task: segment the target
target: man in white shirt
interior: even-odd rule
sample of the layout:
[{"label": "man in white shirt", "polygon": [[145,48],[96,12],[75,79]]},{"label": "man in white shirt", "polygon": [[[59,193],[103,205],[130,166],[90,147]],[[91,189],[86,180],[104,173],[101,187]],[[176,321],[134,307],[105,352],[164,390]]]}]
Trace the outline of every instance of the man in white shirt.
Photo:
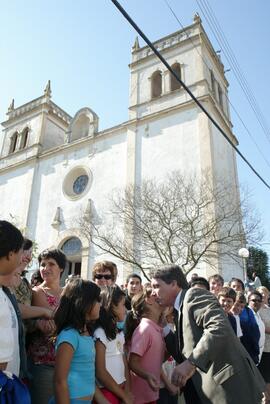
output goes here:
[{"label": "man in white shirt", "polygon": [[260,333],[259,346],[260,351],[259,358],[259,363],[264,349],[265,337],[265,327],[264,323],[261,318],[259,311],[262,305],[262,296],[258,291],[254,291],[249,295],[248,299],[249,307],[253,312],[255,318],[259,328]]},{"label": "man in white shirt", "polygon": [[[7,275],[12,273],[19,265],[21,261],[23,237],[19,230],[9,222],[1,220],[0,223],[0,275]],[[13,360],[14,350],[14,336],[12,326],[12,320],[10,308],[7,297],[2,289],[2,285],[0,283],[0,331],[0,370],[5,370],[9,362]]]},{"label": "man in white shirt", "polygon": [[[5,295],[6,296],[9,309],[9,314],[11,318],[12,339],[14,344],[13,355],[8,361],[7,365],[6,370],[18,377],[20,373],[20,353],[21,346],[19,337],[21,333],[21,339],[23,332],[23,326],[21,317],[19,313],[18,314],[19,309],[16,301],[15,295],[11,292],[10,288],[17,285],[20,280],[20,274],[21,272],[20,268],[16,268],[11,274],[2,276],[0,274],[0,284]],[[15,306],[18,309],[16,314]],[[0,347],[1,350],[1,344]]]}]

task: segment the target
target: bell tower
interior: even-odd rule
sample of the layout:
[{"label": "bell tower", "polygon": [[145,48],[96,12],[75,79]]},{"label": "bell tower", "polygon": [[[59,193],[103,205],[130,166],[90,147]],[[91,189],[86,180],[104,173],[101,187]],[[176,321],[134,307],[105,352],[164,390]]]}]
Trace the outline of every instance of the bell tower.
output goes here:
[{"label": "bell tower", "polygon": [[[132,48],[132,58],[130,66],[129,118],[131,122],[127,137],[128,157],[127,177],[130,183],[140,185],[140,180],[146,177],[166,178],[166,173],[174,170],[178,170],[185,174],[201,178],[207,173],[210,185],[214,187],[223,181],[227,183],[235,200],[239,200],[239,191],[235,151],[186,91],[148,46],[141,47],[137,37]],[[238,144],[237,140],[232,131],[228,99],[228,88],[229,84],[224,73],[224,66],[219,56],[215,51],[203,27],[200,16],[196,13],[192,24],[179,31],[157,40],[153,44],[175,72],[220,126],[234,144]],[[227,263],[221,259],[216,259],[213,264],[217,271],[227,273],[228,278],[232,277],[232,273],[238,270],[233,262]],[[210,210],[213,218],[216,214],[216,207],[214,203]],[[207,266],[205,274],[210,276],[211,272]]]},{"label": "bell tower", "polygon": [[17,163],[31,157],[37,156],[43,151],[50,148],[64,143],[65,137],[65,132],[71,120],[70,116],[55,104],[51,101],[51,84],[49,80],[44,90],[43,95],[19,107],[15,107],[15,103],[13,98],[7,112],[7,120],[2,122],[4,139],[3,140],[0,161],[2,167],[1,160],[4,159],[6,164],[10,164]]},{"label": "bell tower", "polygon": [[[201,18],[196,13],[192,25],[158,40],[153,43],[157,49],[171,66],[173,70],[190,89],[196,97],[203,101],[207,97],[209,97],[228,126],[231,127],[227,97],[228,89],[228,83],[225,77],[223,64],[213,48],[202,25]],[[139,118],[180,105],[187,106],[192,102],[189,96],[179,83],[172,75],[148,46],[141,47],[137,37],[132,48],[132,59],[130,65],[129,119]]]}]

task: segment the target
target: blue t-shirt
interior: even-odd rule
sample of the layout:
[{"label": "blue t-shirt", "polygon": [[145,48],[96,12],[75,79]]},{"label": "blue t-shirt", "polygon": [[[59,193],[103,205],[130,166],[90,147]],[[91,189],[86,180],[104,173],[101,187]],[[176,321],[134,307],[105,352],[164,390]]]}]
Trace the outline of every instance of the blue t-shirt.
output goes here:
[{"label": "blue t-shirt", "polygon": [[69,343],[73,347],[74,351],[68,376],[68,385],[70,398],[78,398],[94,394],[95,388],[95,347],[93,338],[90,336],[81,335],[77,330],[70,328],[61,331],[56,340],[56,351],[62,342]]}]

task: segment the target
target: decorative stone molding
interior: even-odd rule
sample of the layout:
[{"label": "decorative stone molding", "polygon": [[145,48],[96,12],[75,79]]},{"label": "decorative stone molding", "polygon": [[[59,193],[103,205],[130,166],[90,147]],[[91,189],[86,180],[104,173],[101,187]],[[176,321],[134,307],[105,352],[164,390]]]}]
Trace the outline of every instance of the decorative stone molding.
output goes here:
[{"label": "decorative stone molding", "polygon": [[199,24],[203,23],[202,22],[202,21],[198,12],[196,12],[193,18],[194,23]]},{"label": "decorative stone molding", "polygon": [[8,109],[7,116],[8,114],[8,120],[2,123],[3,126],[6,127],[10,120],[19,118],[25,114],[33,111],[39,108],[48,113],[52,114],[57,117],[64,121],[65,123],[70,124],[72,117],[51,101],[51,88],[50,81],[48,81],[47,85],[44,91],[44,95],[41,96],[17,108],[14,108],[14,101],[13,99]]},{"label": "decorative stone molding", "polygon": [[10,105],[9,105],[8,109],[8,113],[12,112],[14,109],[14,98],[13,98]]},{"label": "decorative stone molding", "polygon": [[47,84],[44,90],[44,94],[45,96],[50,98],[52,93],[51,90],[51,83],[49,79],[47,83]]},{"label": "decorative stone molding", "polygon": [[62,208],[58,207],[57,206],[56,211],[52,224],[51,222],[51,226],[57,229],[59,229],[60,226],[62,222],[61,219],[61,209]]},{"label": "decorative stone molding", "polygon": [[89,220],[90,216],[91,218],[92,212],[92,200],[89,198],[87,202],[87,204],[84,212],[83,217],[86,221]]},{"label": "decorative stone molding", "polygon": [[140,49],[139,40],[138,41],[138,36],[136,36],[134,44],[132,48],[132,52],[134,52]]},{"label": "decorative stone molding", "polygon": [[[158,51],[169,48],[170,47],[184,41],[185,40],[197,34],[198,34],[198,27],[197,27],[193,25],[183,30],[179,31],[174,34],[170,35],[155,42],[154,41],[154,45]],[[136,62],[147,57],[151,55],[153,55],[153,51],[147,46],[146,46],[142,48],[135,48],[135,43],[132,49],[132,62]]]}]

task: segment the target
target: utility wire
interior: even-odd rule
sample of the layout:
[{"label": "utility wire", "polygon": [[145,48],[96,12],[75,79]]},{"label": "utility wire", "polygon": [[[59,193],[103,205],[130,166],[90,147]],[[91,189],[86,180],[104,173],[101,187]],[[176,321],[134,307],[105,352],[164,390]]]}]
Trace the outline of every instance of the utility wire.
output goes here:
[{"label": "utility wire", "polygon": [[198,0],[196,0],[199,7],[209,25],[212,32],[223,51],[224,55],[229,63],[231,64],[232,70],[248,101],[250,105],[253,110],[258,121],[266,135],[269,136],[269,130],[265,124],[264,119],[260,110],[258,106],[254,95],[248,85],[247,81],[244,76],[241,70],[234,54],[213,12],[209,4],[208,5],[206,0],[205,2]]},{"label": "utility wire", "polygon": [[205,3],[206,10],[208,10],[208,14],[214,23],[216,27],[216,31],[220,36],[226,46],[228,50],[228,55],[233,62],[244,86],[247,92],[248,96],[252,101],[254,107],[262,122],[261,123],[266,131],[269,138],[270,138],[270,130],[266,120],[261,111],[254,94],[247,81],[240,67],[236,57],[219,23],[217,18],[214,13],[208,1],[209,0],[195,0],[200,2]]},{"label": "utility wire", "polygon": [[[226,91],[224,94],[228,102],[240,121],[247,132],[251,139],[254,143],[258,151],[269,168],[270,168],[270,164],[268,160],[266,158],[249,130],[244,122],[242,118],[232,103],[227,95]],[[178,22],[179,24],[182,29],[186,34],[191,43],[192,43],[193,47],[201,58],[206,67],[209,68],[207,62],[200,51],[198,49],[188,32],[183,25],[167,0],[164,0],[165,3],[170,10],[173,15]]]},{"label": "utility wire", "polygon": [[205,19],[208,23],[211,30],[223,52],[226,59],[231,66],[232,70],[254,113],[269,143],[270,143],[270,130],[253,93],[249,86],[247,81],[227,40],[216,17],[207,1],[202,5],[203,1],[197,0],[196,1]]},{"label": "utility wire", "polygon": [[213,124],[221,133],[227,141],[235,150],[238,154],[245,162],[259,179],[263,182],[266,187],[270,190],[270,186],[261,176],[238,149],[223,130],[218,124],[212,117],[200,102],[193,94],[189,89],[173,70],[166,60],[163,57],[148,38],[141,30],[117,0],[111,0],[112,2],[126,19],[133,27],[147,44],[166,67],[169,71],[181,85],[186,91],[192,99],[207,116]]}]

